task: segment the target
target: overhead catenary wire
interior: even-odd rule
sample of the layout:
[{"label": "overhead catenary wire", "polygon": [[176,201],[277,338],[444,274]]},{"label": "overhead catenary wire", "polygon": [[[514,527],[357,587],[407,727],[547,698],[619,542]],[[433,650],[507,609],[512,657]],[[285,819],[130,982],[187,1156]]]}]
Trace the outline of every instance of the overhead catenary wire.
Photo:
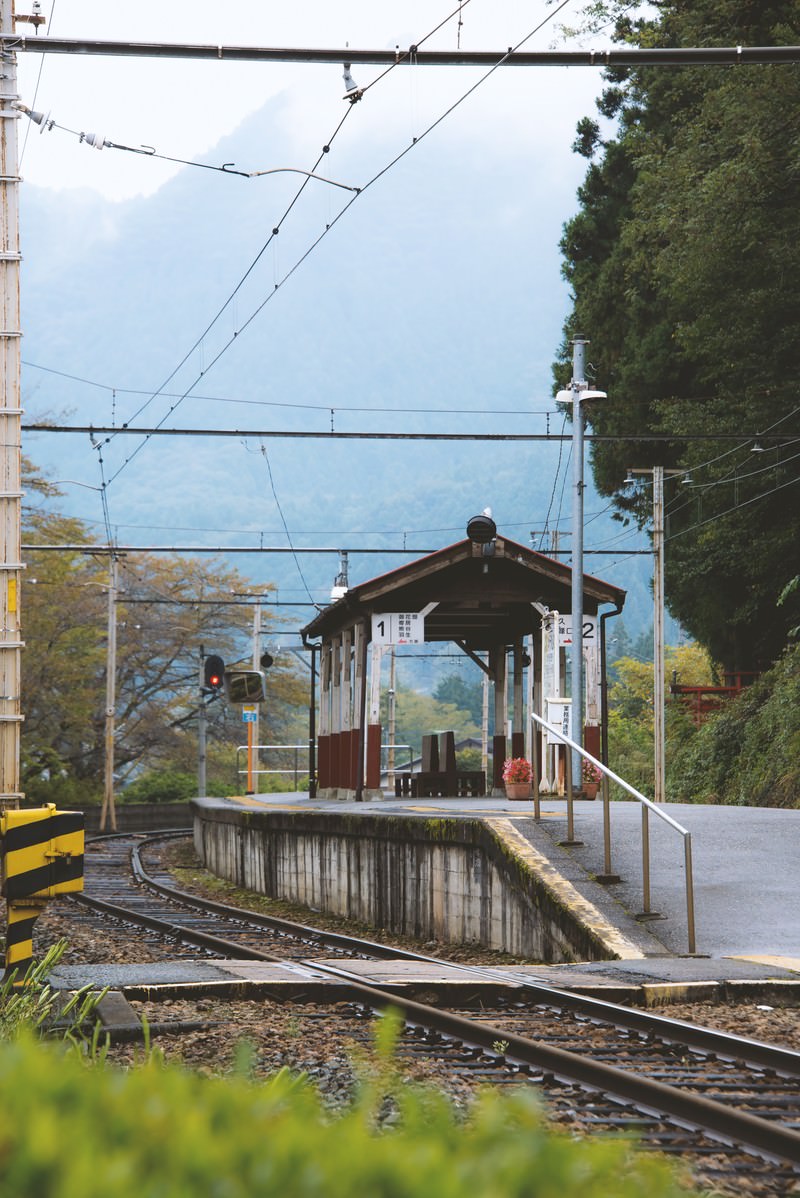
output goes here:
[{"label": "overhead catenary wire", "polygon": [[[372,440],[524,442],[529,441],[554,442],[571,441],[571,435],[562,433],[446,432],[441,433],[364,430],[354,431],[294,429],[188,428],[155,426],[61,425],[45,422],[30,422],[22,425],[23,431],[59,434],[80,434],[105,438],[104,445],[113,437],[127,435],[146,437],[167,436],[304,439],[339,440]],[[600,443],[625,443],[642,444],[686,443],[732,439],[746,443],[753,440],[752,435],[744,433],[655,434],[645,433],[615,434],[586,433],[585,440]],[[777,446],[792,445],[798,438],[793,434],[777,434],[773,437]]]},{"label": "overhead catenary wire", "polygon": [[[259,261],[272,243],[308,185],[310,180],[306,177],[300,185],[279,219],[274,226],[271,233],[231,292],[228,297],[193,345],[154,394],[129,418],[129,422],[136,419],[146,408],[164,389],[202,342],[224,313],[235,298]],[[201,378],[219,359],[227,350],[239,334],[247,328],[254,316],[250,317],[240,329],[236,330],[206,369],[201,372],[186,391],[178,397],[165,415],[164,420],[191,393]],[[313,164],[312,171],[316,170],[326,154],[330,152],[330,148],[342,129],[347,119],[354,109],[354,105],[351,103],[324,144],[322,150]],[[421,40],[420,44],[427,40],[454,16],[458,9],[441,22]],[[112,482],[124,470],[128,463],[139,451],[140,446],[134,452],[129,459],[126,459],[116,472],[108,481]],[[399,64],[395,61],[383,75],[387,74]],[[254,315],[258,314],[263,308],[262,304]],[[280,284],[276,282],[275,291],[279,288]],[[304,255],[302,261],[308,255]]]},{"label": "overhead catenary wire", "polygon": [[[396,155],[363,186],[360,191],[352,196],[312,242],[281,280],[275,282],[274,288],[252,312],[239,328],[224,343],[202,373],[195,378],[181,398],[177,399],[156,427],[160,427],[192,391],[203,375],[217,363],[241,333],[245,331],[284,285],[296,272],[350,209],[353,203],[404,158],[414,147],[418,145],[488,79],[492,76],[508,55],[527,43],[541,28],[555,17],[571,0],[564,0],[529,33],[486,71],[477,82],[464,93],[406,147]],[[146,439],[122,463],[108,481],[109,486],[141,451]],[[308,182],[306,178],[282,219],[288,215]],[[215,318],[214,323],[229,304],[241,285],[242,280]],[[349,112],[354,111],[352,103],[336,129],[336,134],[340,130]],[[202,340],[202,336],[183,359],[182,365]],[[177,366],[165,383],[165,387],[181,366]],[[270,237],[259,253],[259,258],[271,242]],[[144,404],[131,419],[135,419],[148,404]],[[247,272],[255,265],[255,260]]]}]

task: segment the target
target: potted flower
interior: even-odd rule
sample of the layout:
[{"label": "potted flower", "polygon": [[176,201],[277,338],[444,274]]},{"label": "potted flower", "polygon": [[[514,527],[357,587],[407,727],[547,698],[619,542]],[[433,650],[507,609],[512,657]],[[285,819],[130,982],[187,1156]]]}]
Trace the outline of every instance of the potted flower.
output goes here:
[{"label": "potted flower", "polygon": [[506,798],[514,800],[522,800],[530,798],[531,794],[533,775],[531,763],[526,758],[509,758],[504,761],[503,778],[505,784]]},{"label": "potted flower", "polygon": [[582,788],[584,795],[588,799],[595,799],[602,779],[601,769],[592,762],[583,758],[582,765]]}]

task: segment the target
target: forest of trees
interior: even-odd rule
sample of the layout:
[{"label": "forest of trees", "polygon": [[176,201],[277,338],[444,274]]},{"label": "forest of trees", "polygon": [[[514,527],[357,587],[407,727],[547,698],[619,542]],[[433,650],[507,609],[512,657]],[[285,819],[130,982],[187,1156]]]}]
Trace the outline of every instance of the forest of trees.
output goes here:
[{"label": "forest of trees", "polygon": [[[196,719],[199,699],[200,646],[231,663],[252,661],[252,606],[232,601],[250,589],[250,581],[217,559],[131,554],[119,558],[119,585],[116,609],[117,637],[115,764],[118,786],[156,774],[162,787],[144,787],[152,797],[174,797],[176,776],[191,790],[197,769]],[[104,765],[104,722],[107,654],[108,555],[45,550],[28,554],[24,586],[25,651],[23,665],[22,787],[31,801],[69,803],[95,800],[102,792]],[[307,735],[308,684],[296,659],[280,654],[268,674],[269,701],[262,707],[262,735],[283,744]],[[59,493],[27,464],[23,518],[25,544],[90,544],[95,540],[80,522],[60,516],[54,505]],[[234,746],[243,740],[239,709],[228,710],[220,698],[208,703],[208,782],[219,792],[234,793],[238,788]],[[264,611],[263,628],[269,632],[269,618]]]},{"label": "forest of trees", "polygon": [[[594,443],[592,458],[595,481],[601,493],[612,497],[620,517],[647,525],[653,513],[650,487],[623,485],[628,468],[664,467],[686,474],[687,483],[668,475],[666,543],[667,602],[672,614],[728,670],[758,671],[778,659],[800,617],[800,592],[779,605],[783,591],[800,570],[800,518],[796,347],[800,305],[800,142],[798,135],[800,76],[792,64],[743,67],[659,67],[608,70],[597,117],[581,120],[574,148],[589,161],[576,215],[566,224],[561,248],[573,298],[556,374],[560,386],[569,380],[570,338],[578,333],[589,338],[593,376],[610,398],[592,407],[588,419],[597,434],[664,434],[665,441]],[[642,47],[798,44],[800,10],[794,0],[769,3],[741,0],[680,0],[642,7],[614,3],[592,6],[593,21],[616,20],[617,40]]]}]

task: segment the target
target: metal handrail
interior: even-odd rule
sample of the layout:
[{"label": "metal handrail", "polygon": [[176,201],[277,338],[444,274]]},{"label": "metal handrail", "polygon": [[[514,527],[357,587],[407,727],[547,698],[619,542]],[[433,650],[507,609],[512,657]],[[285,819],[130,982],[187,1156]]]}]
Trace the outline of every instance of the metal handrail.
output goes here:
[{"label": "metal handrail", "polygon": [[[271,769],[254,769],[250,772],[255,775],[270,774],[279,774],[294,775],[294,789],[297,790],[299,774],[298,750],[304,750],[307,754],[309,749],[308,742],[296,744],[280,744],[251,746],[251,750],[258,752],[284,750],[294,750],[294,760],[293,765],[281,768]],[[247,774],[247,769],[239,766],[240,754],[248,751],[248,745],[237,746],[236,752],[237,768],[237,775]]]},{"label": "metal handrail", "polygon": [[[605,876],[609,881],[616,876],[612,874],[609,785],[612,780],[640,803],[642,811],[642,859],[643,917],[654,917],[650,904],[650,863],[649,812],[651,811],[683,837],[685,874],[688,950],[693,955],[696,951],[693,874],[691,840],[691,833],[658,806],[556,727],[532,711],[531,718],[535,723],[599,769],[602,775]],[[574,821],[571,753],[565,753],[565,785],[567,800],[568,827],[566,844],[574,843]],[[538,787],[540,775],[538,738],[535,734],[532,738],[534,778],[534,819],[541,820],[540,799]]]}]

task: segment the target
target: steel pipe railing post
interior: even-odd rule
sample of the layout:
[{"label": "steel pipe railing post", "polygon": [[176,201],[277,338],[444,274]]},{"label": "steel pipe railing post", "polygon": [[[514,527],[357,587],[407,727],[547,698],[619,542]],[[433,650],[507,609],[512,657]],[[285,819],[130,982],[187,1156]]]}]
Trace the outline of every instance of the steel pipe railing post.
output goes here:
[{"label": "steel pipe railing post", "polygon": [[[604,822],[610,806],[608,802],[608,785],[613,781],[641,804],[642,812],[642,827],[644,915],[653,918],[650,903],[650,883],[649,812],[653,811],[656,815],[684,838],[684,851],[686,876],[687,932],[690,953],[696,953],[693,872],[691,849],[691,839],[689,831],[663,810],[663,806],[655,804],[594,756],[578,745],[560,729],[550,724],[535,712],[531,712],[530,716],[537,726],[551,734],[555,743],[562,743],[577,751],[582,760],[587,760],[600,769],[604,782]],[[566,768],[569,832],[569,841],[560,843],[580,843],[572,841],[573,827],[571,800],[571,768],[568,764]],[[610,864],[610,813],[607,820],[608,828],[604,829],[607,871]],[[618,880],[615,876],[608,874],[606,880]],[[570,753],[565,758],[569,762]]]},{"label": "steel pipe railing post", "polygon": [[691,834],[687,832],[684,837],[687,921],[688,925],[688,950],[691,955],[696,952],[695,931],[694,896]]},{"label": "steel pipe railing post", "polygon": [[650,857],[649,834],[649,814],[647,806],[642,804],[642,868],[643,890],[643,913],[647,915],[651,914],[650,895]]},{"label": "steel pipe railing post", "polygon": [[567,802],[567,841],[571,843],[574,839],[574,815],[573,800],[572,769],[571,752],[567,745],[565,753],[565,783]]},{"label": "steel pipe railing post", "polygon": [[611,857],[610,801],[610,788],[608,776],[603,774],[601,783],[602,791],[603,813],[604,845],[604,872],[607,878],[612,874]]},{"label": "steel pipe railing post", "polygon": [[540,794],[540,757],[539,734],[538,729],[534,727],[531,742],[531,750],[533,774],[534,817],[537,821],[541,819]]}]

